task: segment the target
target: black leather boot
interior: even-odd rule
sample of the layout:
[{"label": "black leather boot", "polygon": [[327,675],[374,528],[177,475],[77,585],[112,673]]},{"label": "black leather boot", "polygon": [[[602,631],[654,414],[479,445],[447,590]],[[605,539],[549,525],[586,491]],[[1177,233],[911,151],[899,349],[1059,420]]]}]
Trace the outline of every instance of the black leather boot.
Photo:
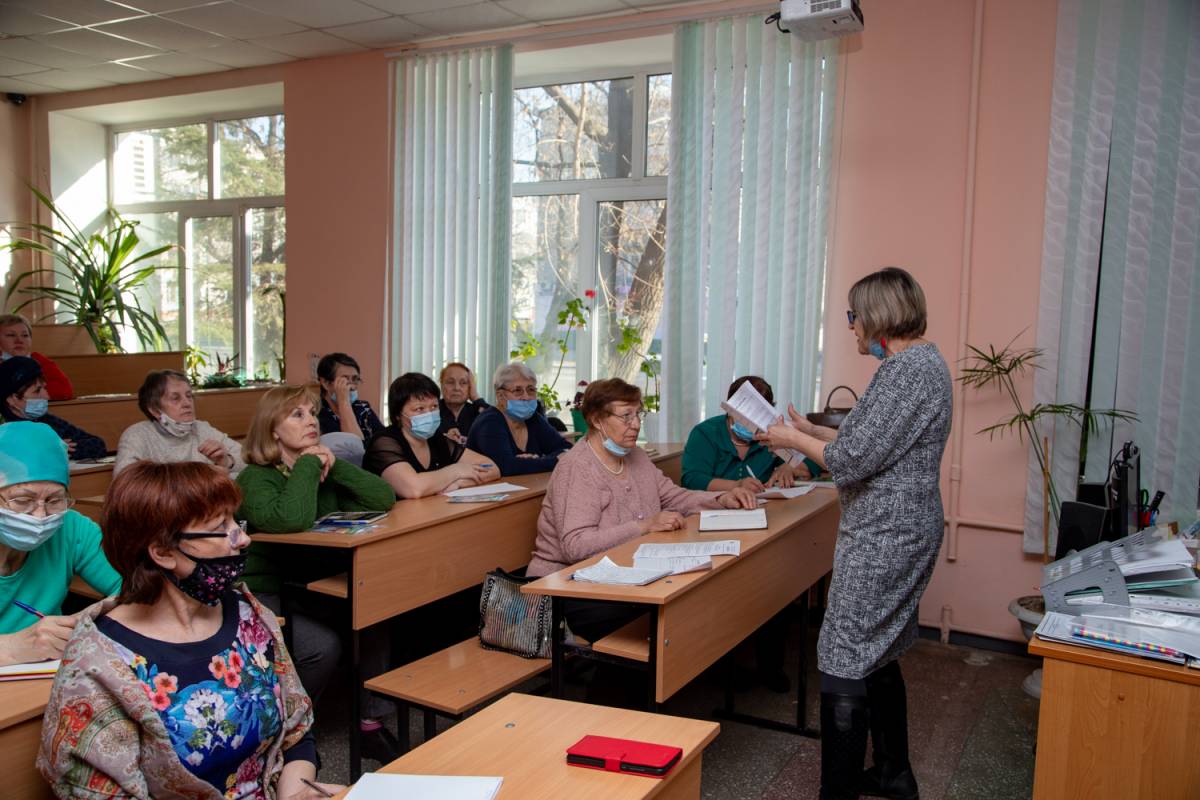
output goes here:
[{"label": "black leather boot", "polygon": [[888,798],[892,800],[919,800],[919,790],[909,759],[906,693],[905,686],[898,662],[894,661],[866,678],[870,728],[874,766],[862,773],[861,792],[867,796]]},{"label": "black leather boot", "polygon": [[863,696],[822,692],[821,697],[821,781],[820,800],[857,800],[860,795],[860,784],[865,756],[868,727],[867,697]]}]

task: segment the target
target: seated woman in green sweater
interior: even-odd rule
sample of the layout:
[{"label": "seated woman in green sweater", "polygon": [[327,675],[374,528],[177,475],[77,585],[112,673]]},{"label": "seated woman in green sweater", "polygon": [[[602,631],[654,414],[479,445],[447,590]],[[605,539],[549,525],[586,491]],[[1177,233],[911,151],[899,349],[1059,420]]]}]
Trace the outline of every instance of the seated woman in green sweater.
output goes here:
[{"label": "seated woman in green sweater", "polygon": [[0,666],[60,657],[80,615],[62,616],[61,607],[73,575],[78,575],[94,589],[111,596],[121,589],[121,578],[101,553],[101,530],[94,522],[69,508],[74,502],[68,492],[69,475],[66,445],[48,425],[20,420],[0,425]]},{"label": "seated woman in green sweater", "polygon": [[[694,427],[689,435],[682,458],[681,484],[686,488],[695,490],[726,491],[738,485],[757,493],[769,486],[790,487],[795,480],[807,480],[820,473],[820,466],[805,457],[802,464],[789,465],[753,438],[755,432],[746,430],[725,413],[705,420]],[[773,390],[765,380],[756,376],[743,376],[732,382],[726,397],[731,397],[747,381],[770,403],[774,403]]]},{"label": "seated woman in green sweater", "polygon": [[[310,530],[319,517],[335,511],[389,511],[397,501],[389,483],[335,456],[320,443],[319,399],[313,388],[284,386],[269,390],[259,402],[241,452],[247,465],[236,478],[244,494],[238,517],[246,521],[251,532],[286,533]],[[258,542],[251,544],[244,574],[245,582],[262,603],[279,612],[282,581],[305,583],[338,572],[325,548],[271,545]],[[340,648],[336,633],[313,617],[334,617],[340,610],[322,608],[313,602],[289,617],[293,627],[293,653],[301,680],[311,697],[317,697],[336,671]],[[361,722],[363,755],[386,764],[398,755],[395,739],[377,721],[392,705],[364,691]],[[366,678],[387,671],[389,644],[383,626],[376,626],[363,637],[361,662]]]}]

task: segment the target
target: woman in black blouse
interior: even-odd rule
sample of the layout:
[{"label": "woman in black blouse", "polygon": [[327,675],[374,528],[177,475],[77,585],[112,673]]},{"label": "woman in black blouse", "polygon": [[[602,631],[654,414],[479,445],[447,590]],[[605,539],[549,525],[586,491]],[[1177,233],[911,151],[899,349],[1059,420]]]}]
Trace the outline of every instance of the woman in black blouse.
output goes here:
[{"label": "woman in black blouse", "polygon": [[488,404],[478,396],[474,375],[465,364],[458,362],[450,362],[442,369],[439,378],[442,394],[440,402],[441,423],[437,435],[444,435],[460,445],[464,445],[471,426],[480,413],[489,408]]},{"label": "woman in black blouse", "polygon": [[408,373],[396,378],[389,390],[389,409],[392,424],[375,435],[367,446],[362,467],[383,477],[402,498],[412,499],[492,481],[500,477],[500,471],[482,455],[464,448],[438,432],[441,422],[439,406],[439,389],[432,379],[422,373]]}]

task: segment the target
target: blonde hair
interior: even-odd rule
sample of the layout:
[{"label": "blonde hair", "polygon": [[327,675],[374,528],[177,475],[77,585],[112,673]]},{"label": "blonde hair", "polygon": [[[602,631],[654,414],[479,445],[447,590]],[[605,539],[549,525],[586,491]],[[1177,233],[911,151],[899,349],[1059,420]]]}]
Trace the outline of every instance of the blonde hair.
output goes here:
[{"label": "blonde hair", "polygon": [[29,321],[24,315],[17,313],[7,313],[5,314],[0,314],[0,328],[4,328],[16,324],[24,324],[28,332],[32,335],[32,327]]},{"label": "blonde hair", "polygon": [[280,463],[282,455],[278,443],[273,434],[275,427],[289,415],[292,410],[306,403],[312,407],[315,414],[320,405],[319,396],[313,384],[298,386],[283,386],[270,389],[261,398],[251,421],[249,431],[242,445],[242,454],[245,462],[265,466],[270,466]]},{"label": "blonde hair", "polygon": [[848,300],[851,309],[862,323],[864,336],[869,340],[900,339],[909,339],[921,336],[926,332],[927,313],[925,296],[920,286],[908,272],[898,267],[886,267],[859,280],[850,288]]}]

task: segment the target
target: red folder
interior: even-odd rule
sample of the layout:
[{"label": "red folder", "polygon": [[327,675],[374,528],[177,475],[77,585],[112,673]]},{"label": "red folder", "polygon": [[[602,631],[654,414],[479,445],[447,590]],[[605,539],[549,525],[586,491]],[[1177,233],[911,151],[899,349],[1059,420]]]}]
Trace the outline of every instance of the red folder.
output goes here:
[{"label": "red folder", "polygon": [[683,752],[681,748],[632,740],[589,735],[584,737],[567,750],[567,763],[572,765],[651,777],[664,777],[681,758]]}]

